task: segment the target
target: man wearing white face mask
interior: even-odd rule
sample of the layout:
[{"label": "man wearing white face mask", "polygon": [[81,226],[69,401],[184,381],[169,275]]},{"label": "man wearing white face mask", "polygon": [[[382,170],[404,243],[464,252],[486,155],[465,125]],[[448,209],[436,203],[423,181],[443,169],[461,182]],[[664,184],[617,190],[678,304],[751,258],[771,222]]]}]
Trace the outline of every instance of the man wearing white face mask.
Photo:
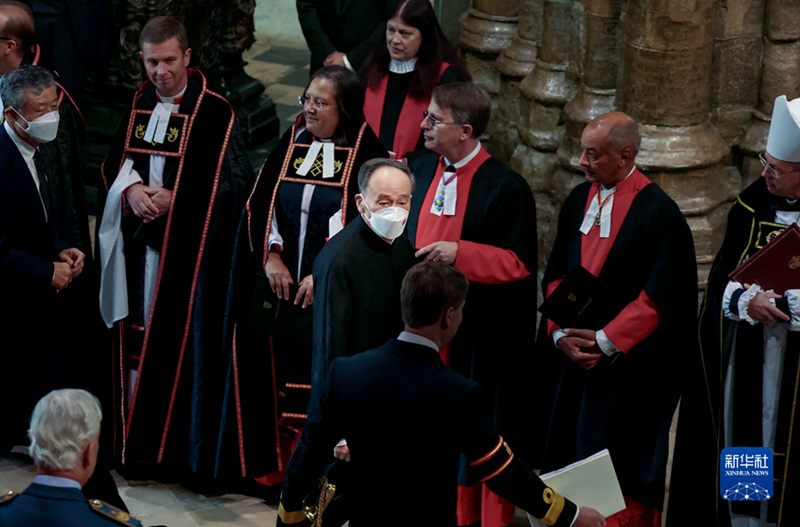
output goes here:
[{"label": "man wearing white face mask", "polygon": [[386,159],[373,159],[363,164],[358,176],[360,194],[356,195],[356,201],[361,217],[355,219],[327,243],[317,258],[312,272],[315,286],[312,372],[312,389],[311,406],[315,404],[316,392],[321,386],[328,366],[335,356],[350,356],[382,344],[399,330],[399,298],[400,286],[405,273],[414,262],[413,250],[404,232],[414,186],[414,178],[407,166],[400,162]]},{"label": "man wearing white face mask", "polygon": [[68,286],[83,271],[84,255],[78,248],[71,248],[59,237],[50,207],[51,195],[48,176],[39,160],[39,145],[54,139],[58,129],[58,100],[54,78],[42,67],[25,65],[5,75],[1,93],[5,108],[5,121],[0,129],[0,287],[5,301],[0,304],[0,333],[3,337],[3,357],[5,361],[0,380],[4,399],[19,401],[20,421],[11,416],[6,421],[0,443],[5,444],[18,439],[14,434],[26,429],[26,418],[38,399],[51,389],[70,385],[75,381],[73,363],[65,349],[65,343],[61,328],[63,302],[57,293]]}]

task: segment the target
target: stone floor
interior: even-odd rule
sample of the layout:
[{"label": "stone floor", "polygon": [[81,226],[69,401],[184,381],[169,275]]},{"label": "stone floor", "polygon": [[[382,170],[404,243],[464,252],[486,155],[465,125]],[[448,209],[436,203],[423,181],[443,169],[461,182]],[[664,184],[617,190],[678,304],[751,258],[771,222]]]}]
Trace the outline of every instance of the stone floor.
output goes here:
[{"label": "stone floor", "polygon": [[[197,491],[175,484],[162,484],[151,481],[127,480],[115,473],[115,477],[122,497],[133,514],[142,520],[144,526],[167,525],[171,527],[266,526],[275,524],[277,511],[274,499],[265,499],[244,494]],[[300,109],[297,103],[297,96],[301,95],[308,78],[309,52],[305,49],[257,42],[244,57],[249,63],[245,70],[252,76],[262,81],[270,98],[275,102],[282,133],[291,126]],[[0,494],[9,490],[22,490],[31,482],[35,474],[35,468],[23,448],[17,448],[11,455],[0,458]],[[252,152],[253,167],[259,168],[268,149]],[[529,525],[523,513],[518,510],[513,526]]]}]

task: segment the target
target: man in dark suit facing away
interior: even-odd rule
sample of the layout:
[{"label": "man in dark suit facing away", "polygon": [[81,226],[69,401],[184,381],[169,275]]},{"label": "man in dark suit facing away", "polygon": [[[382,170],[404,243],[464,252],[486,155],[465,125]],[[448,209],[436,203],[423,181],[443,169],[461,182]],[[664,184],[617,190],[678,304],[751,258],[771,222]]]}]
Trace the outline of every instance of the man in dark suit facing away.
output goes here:
[{"label": "man in dark suit facing away", "polygon": [[405,330],[381,347],[350,357],[339,357],[332,362],[318,409],[313,410],[290,462],[280,504],[278,525],[302,524],[308,521],[302,502],[315,485],[340,438],[346,438],[350,451],[350,478],[348,482],[352,527],[369,525],[431,527],[455,526],[459,453],[465,453],[474,482],[485,482],[496,492],[550,525],[584,527],[605,525],[604,517],[594,509],[578,507],[546,486],[531,469],[518,459],[492,426],[480,386],[444,365],[438,353],[454,336],[460,324],[469,283],[461,272],[441,262],[427,261],[412,267],[404,277],[401,293],[401,307]]}]

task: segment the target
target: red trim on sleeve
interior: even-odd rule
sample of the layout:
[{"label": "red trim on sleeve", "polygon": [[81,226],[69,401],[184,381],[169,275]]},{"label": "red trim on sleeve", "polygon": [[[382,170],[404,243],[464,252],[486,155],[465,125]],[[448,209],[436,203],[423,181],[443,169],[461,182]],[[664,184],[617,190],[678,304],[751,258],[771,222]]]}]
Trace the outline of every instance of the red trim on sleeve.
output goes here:
[{"label": "red trim on sleeve", "polygon": [[465,274],[469,281],[490,284],[500,284],[512,282],[522,279],[530,275],[529,271],[513,251],[509,249],[504,249],[490,245],[463,240],[459,240],[459,247],[454,266]]},{"label": "red trim on sleeve", "polygon": [[649,297],[645,291],[641,291],[637,299],[630,303],[611,321],[603,329],[606,335],[621,351],[625,353],[648,337],[663,320],[663,315]]},{"label": "red trim on sleeve", "polygon": [[477,466],[484,463],[493,457],[499,450],[502,446],[504,442],[502,436],[499,436],[499,440],[496,446],[492,449],[486,454],[480,458],[471,462],[469,462],[469,466]]}]

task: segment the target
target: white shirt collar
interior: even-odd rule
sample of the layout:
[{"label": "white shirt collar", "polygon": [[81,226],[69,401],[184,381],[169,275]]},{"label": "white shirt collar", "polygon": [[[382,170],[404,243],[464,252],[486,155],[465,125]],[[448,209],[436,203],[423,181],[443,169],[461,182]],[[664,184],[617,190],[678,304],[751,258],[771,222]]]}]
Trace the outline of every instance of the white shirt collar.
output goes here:
[{"label": "white shirt collar", "polygon": [[439,349],[438,345],[429,339],[420,335],[406,331],[402,331],[398,337],[398,340],[401,341],[424,346],[428,347],[434,350],[438,353]]},{"label": "white shirt collar", "polygon": [[160,102],[167,104],[175,104],[175,99],[183,96],[188,86],[188,81],[183,89],[177,94],[171,97],[167,97],[159,93]]},{"label": "white shirt collar", "polygon": [[445,157],[443,157],[445,162],[445,167],[451,164],[457,169],[462,167],[469,163],[480,151],[481,147],[481,143],[479,141],[474,150],[469,154],[456,163],[452,163]]},{"label": "white shirt collar", "polygon": [[34,483],[52,487],[73,488],[81,490],[82,486],[78,481],[69,478],[40,474],[35,476]]},{"label": "white shirt collar", "polygon": [[414,71],[416,62],[417,62],[417,57],[414,57],[406,61],[398,61],[394,59],[390,59],[389,70],[390,72],[400,74],[410,73],[410,72]]},{"label": "white shirt collar", "polygon": [[12,129],[10,122],[7,118],[3,123],[6,131],[18,149],[23,158],[27,164],[31,164],[36,150],[36,148],[32,146],[17,135],[16,131]]}]

